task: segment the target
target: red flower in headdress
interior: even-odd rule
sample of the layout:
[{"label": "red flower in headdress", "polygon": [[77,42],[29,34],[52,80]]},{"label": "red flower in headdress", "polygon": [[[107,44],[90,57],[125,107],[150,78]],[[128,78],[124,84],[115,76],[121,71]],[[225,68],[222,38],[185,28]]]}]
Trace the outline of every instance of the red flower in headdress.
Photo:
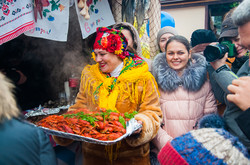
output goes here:
[{"label": "red flower in headdress", "polygon": [[108,42],[109,40],[108,44],[107,51],[112,52],[116,52],[114,51],[120,48],[118,46],[122,46],[120,44],[118,45],[119,41],[121,44],[120,39],[120,37],[118,35],[110,34],[108,37]]},{"label": "red flower in headdress", "polygon": [[103,37],[102,39],[101,37],[101,43],[102,47],[106,49],[108,46],[108,41],[107,37]]},{"label": "red flower in headdress", "polygon": [[97,34],[96,39],[94,45],[94,49],[102,49],[115,54],[119,57],[123,59],[130,54],[126,53],[127,41],[123,34],[122,35],[121,31],[115,29],[104,27],[100,27],[98,28],[97,29]]}]

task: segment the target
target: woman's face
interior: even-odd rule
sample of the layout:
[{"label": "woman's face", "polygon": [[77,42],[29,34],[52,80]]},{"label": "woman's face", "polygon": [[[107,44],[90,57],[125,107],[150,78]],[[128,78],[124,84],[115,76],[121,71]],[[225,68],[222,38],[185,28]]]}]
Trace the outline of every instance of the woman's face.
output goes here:
[{"label": "woman's face", "polygon": [[250,49],[250,36],[249,38],[250,34],[250,22],[247,23],[243,25],[238,27],[238,30],[240,35],[241,45],[244,45],[249,51]]},{"label": "woman's face", "polygon": [[103,73],[111,73],[118,65],[122,63],[122,59],[117,56],[116,55],[105,50],[97,49],[94,50],[95,55],[95,59],[97,63],[99,63],[100,68]]},{"label": "woman's face", "polygon": [[130,31],[126,29],[122,29],[121,31],[123,35],[124,35],[127,40],[128,44],[127,47],[128,51],[129,49],[133,49],[133,42],[134,42]]},{"label": "woman's face", "polygon": [[247,51],[247,48],[246,48],[240,44],[240,36],[239,35],[236,37],[229,38],[229,41],[230,39],[232,43],[236,45],[235,46],[237,51],[238,56],[237,54],[238,59],[239,58],[245,55]]},{"label": "woman's face", "polygon": [[167,33],[163,34],[160,38],[159,43],[159,45],[161,52],[165,52],[165,47],[167,42],[170,37],[175,36],[171,33]]},{"label": "woman's face", "polygon": [[172,41],[172,42],[168,44],[166,51],[166,59],[169,66],[176,71],[177,71],[179,76],[181,76],[183,71],[187,65],[188,62],[191,57],[191,53],[186,49],[185,45],[177,41]]}]

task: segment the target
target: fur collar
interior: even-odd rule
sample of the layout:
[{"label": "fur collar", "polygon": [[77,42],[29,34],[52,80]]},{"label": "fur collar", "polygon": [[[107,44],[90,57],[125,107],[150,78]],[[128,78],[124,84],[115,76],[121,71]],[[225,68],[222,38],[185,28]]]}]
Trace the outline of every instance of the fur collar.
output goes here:
[{"label": "fur collar", "polygon": [[153,74],[159,86],[162,90],[166,92],[166,91],[170,92],[176,90],[181,84],[186,90],[191,91],[197,91],[202,87],[205,82],[207,78],[206,69],[206,62],[205,57],[196,54],[196,55],[192,54],[192,60],[184,71],[182,76],[180,78],[177,73],[177,72],[168,66],[166,59],[165,53],[159,53],[154,59],[152,69],[153,67]]}]

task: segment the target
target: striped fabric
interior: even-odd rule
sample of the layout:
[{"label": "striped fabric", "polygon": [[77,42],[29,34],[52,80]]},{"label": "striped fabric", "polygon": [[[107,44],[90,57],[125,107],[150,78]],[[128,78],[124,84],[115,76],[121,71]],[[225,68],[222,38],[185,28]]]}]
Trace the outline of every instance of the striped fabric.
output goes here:
[{"label": "striped fabric", "polygon": [[23,0],[15,1],[11,0],[13,1],[2,1],[2,3],[0,3],[1,8],[0,15],[0,45],[13,39],[17,37],[23,33],[34,28],[35,27],[34,20],[33,11],[32,0]]},{"label": "striped fabric", "polygon": [[[207,164],[234,165],[239,164],[246,165],[250,165],[250,158],[246,149],[239,141],[237,137],[235,137],[223,129],[205,128],[201,128],[203,129],[194,130],[187,133],[174,139],[169,143],[165,146],[163,148],[159,154],[158,158],[161,164],[184,164],[183,160],[191,165],[195,165],[199,164],[203,165]],[[181,161],[182,159],[182,163],[176,163]]]}]

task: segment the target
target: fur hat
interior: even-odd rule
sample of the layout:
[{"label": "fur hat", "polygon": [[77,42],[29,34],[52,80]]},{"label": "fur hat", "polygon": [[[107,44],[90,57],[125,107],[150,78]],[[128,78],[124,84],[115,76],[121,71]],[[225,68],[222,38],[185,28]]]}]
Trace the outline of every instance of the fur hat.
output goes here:
[{"label": "fur hat", "polygon": [[245,147],[238,140],[238,138],[233,136],[228,132],[223,129],[207,128],[201,128],[203,129],[194,130],[187,133],[181,136],[177,137],[170,142],[169,142],[163,147],[158,155],[159,162],[163,165],[186,165],[191,164],[189,165],[204,164],[221,164],[225,165],[230,164],[228,165],[243,164],[250,164],[250,161],[248,153]]},{"label": "fur hat", "polygon": [[207,43],[217,42],[217,39],[214,33],[213,32],[213,31],[205,29],[198,29],[194,31],[191,36],[191,46],[194,47],[197,45]]},{"label": "fur hat", "polygon": [[219,41],[220,40],[225,37],[237,37],[238,35],[238,28],[234,23],[231,17],[226,18],[222,23],[221,32],[221,33],[219,37]]},{"label": "fur hat", "polygon": [[[123,34],[122,35],[121,31],[115,29],[104,27],[98,27],[96,31],[96,37],[95,42],[93,46],[93,49],[100,49],[105,50],[111,53],[113,53],[122,59],[123,59],[127,56],[129,56],[129,52],[126,50],[127,46],[127,40]],[[92,55],[93,57],[93,54]]]},{"label": "fur hat", "polygon": [[161,36],[167,33],[170,33],[174,35],[178,35],[178,34],[175,28],[174,28],[170,26],[166,26],[162,28],[161,28],[158,33],[157,36],[157,43],[158,45],[161,37]]}]

